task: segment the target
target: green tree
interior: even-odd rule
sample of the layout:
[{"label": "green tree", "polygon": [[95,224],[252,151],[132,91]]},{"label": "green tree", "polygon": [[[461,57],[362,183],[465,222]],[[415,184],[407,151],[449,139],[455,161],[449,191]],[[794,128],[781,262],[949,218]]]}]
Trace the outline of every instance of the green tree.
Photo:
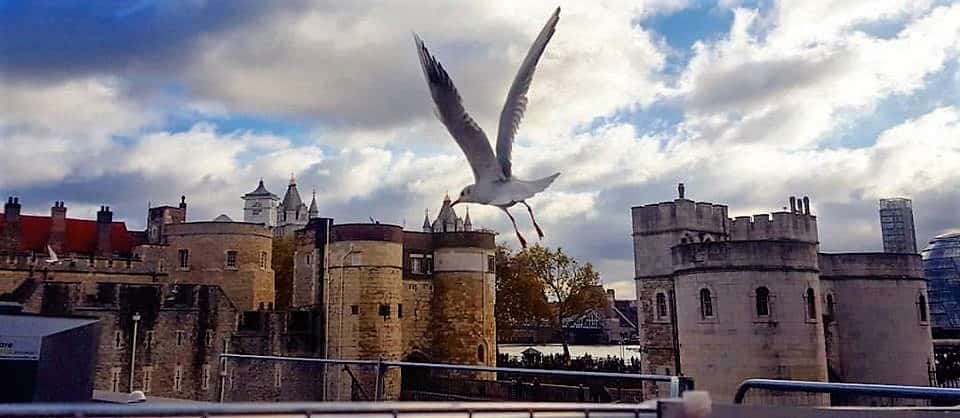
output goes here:
[{"label": "green tree", "polygon": [[498,273],[497,301],[498,327],[501,323],[500,308],[504,309],[503,326],[545,322],[560,333],[565,358],[569,358],[568,336],[563,327],[595,310],[606,309],[608,303],[601,285],[599,274],[590,263],[582,264],[558,248],[554,251],[536,244],[512,255],[506,247],[498,247]]}]

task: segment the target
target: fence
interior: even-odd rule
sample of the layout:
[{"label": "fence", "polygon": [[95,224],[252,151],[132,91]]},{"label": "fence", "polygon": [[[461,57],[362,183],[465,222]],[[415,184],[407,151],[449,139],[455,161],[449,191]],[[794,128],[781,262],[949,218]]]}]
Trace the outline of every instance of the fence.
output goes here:
[{"label": "fence", "polygon": [[776,392],[835,395],[848,398],[862,398],[866,397],[883,398],[894,400],[910,399],[930,401],[946,401],[954,403],[960,403],[960,389],[931,387],[872,384],[802,381],[757,379],[748,379],[741,383],[735,395],[734,402],[738,404],[743,403],[748,392],[756,389]]},{"label": "fence", "polygon": [[[220,401],[251,400],[372,400],[450,400],[469,401],[492,400],[527,401],[607,402],[635,403],[644,400],[642,383],[660,385],[659,393],[664,397],[677,397],[694,385],[691,379],[676,376],[560,370],[554,370],[376,360],[352,360],[235,354],[221,354],[221,386],[230,390],[221,390]],[[277,377],[276,388],[265,387],[263,376],[273,371]],[[252,399],[249,394],[262,392],[277,394]],[[279,389],[282,380],[295,382],[295,387],[289,385],[284,389]],[[237,381],[241,384],[259,384],[259,387],[237,387]],[[282,367],[286,363],[301,363],[296,367]],[[244,379],[244,375],[257,376],[259,379]]]}]

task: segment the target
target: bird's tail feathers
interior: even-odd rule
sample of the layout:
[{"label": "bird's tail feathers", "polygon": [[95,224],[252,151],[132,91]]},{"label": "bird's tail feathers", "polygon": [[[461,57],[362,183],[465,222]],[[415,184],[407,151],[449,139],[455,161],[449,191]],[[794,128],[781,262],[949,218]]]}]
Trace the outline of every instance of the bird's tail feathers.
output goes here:
[{"label": "bird's tail feathers", "polygon": [[545,190],[547,188],[552,184],[561,173],[558,172],[554,174],[547,177],[532,181],[531,183],[533,183],[539,191]]}]

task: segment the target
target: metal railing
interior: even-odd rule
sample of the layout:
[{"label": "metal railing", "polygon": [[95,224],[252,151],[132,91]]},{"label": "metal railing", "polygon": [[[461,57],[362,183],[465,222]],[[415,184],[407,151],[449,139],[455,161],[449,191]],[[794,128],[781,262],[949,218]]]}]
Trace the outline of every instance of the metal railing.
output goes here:
[{"label": "metal railing", "polygon": [[330,403],[312,402],[311,403],[166,403],[131,405],[51,403],[25,404],[0,404],[0,417],[187,417],[280,415],[314,417],[321,416],[387,416],[391,417],[432,415],[437,416],[455,416],[472,417],[478,414],[488,416],[523,416],[535,418],[538,414],[553,417],[634,417],[656,417],[656,407],[620,404],[528,403],[504,403],[482,402],[475,403],[421,402],[375,402]]},{"label": "metal railing", "polygon": [[376,386],[374,400],[379,401],[386,367],[416,367],[432,369],[452,370],[482,372],[491,372],[540,375],[594,378],[626,379],[640,381],[669,383],[668,397],[680,397],[685,390],[692,388],[692,380],[676,376],[662,375],[560,370],[516,368],[474,365],[468,365],[378,360],[363,360],[333,359],[302,357],[274,356],[225,353],[219,355],[221,360],[232,359],[264,360],[344,365],[360,365],[377,367]]},{"label": "metal railing", "polygon": [[960,402],[960,389],[952,388],[874,384],[781,380],[761,379],[749,379],[742,382],[737,389],[734,399],[734,403],[742,403],[748,391],[754,389],[784,392],[795,392],[846,395],[886,397],[912,399],[937,400],[948,400]]}]

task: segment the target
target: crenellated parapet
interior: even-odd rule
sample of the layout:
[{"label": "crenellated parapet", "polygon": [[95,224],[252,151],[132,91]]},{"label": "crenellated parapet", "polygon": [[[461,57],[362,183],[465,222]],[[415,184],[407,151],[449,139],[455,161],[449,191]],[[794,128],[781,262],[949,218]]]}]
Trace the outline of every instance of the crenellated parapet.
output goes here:
[{"label": "crenellated parapet", "polygon": [[646,235],[681,230],[720,234],[725,234],[727,226],[727,206],[703,202],[695,202],[691,200],[679,198],[673,201],[639,206],[631,208],[633,223],[633,235]]},{"label": "crenellated parapet", "polygon": [[735,241],[764,240],[793,240],[814,243],[819,242],[816,216],[810,214],[797,212],[774,212],[770,214],[760,214],[752,216],[739,216],[730,220],[729,239]]}]

